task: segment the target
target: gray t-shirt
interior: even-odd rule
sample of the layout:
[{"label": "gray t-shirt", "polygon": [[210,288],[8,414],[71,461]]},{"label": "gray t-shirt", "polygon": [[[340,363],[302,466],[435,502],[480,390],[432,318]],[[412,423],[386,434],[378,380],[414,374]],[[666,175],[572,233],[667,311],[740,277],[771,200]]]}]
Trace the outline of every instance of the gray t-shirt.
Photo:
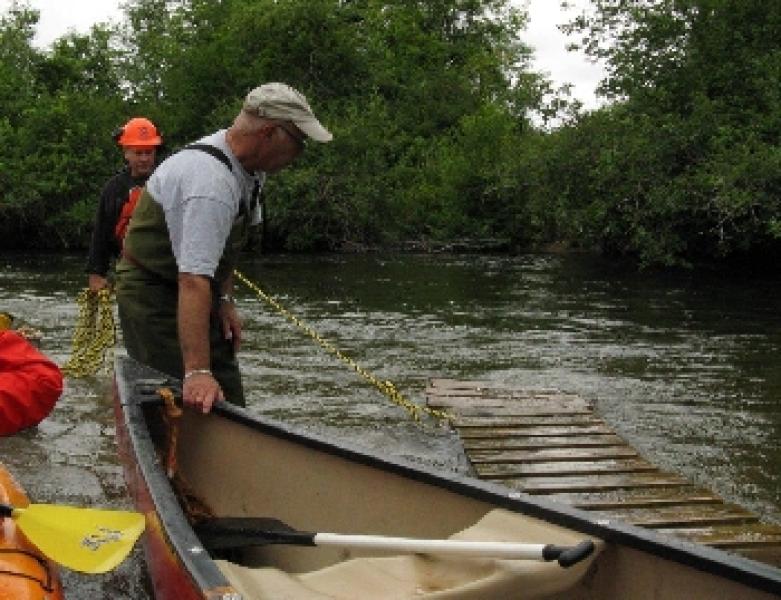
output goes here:
[{"label": "gray t-shirt", "polygon": [[[228,171],[224,163],[208,153],[198,150],[188,150],[175,153],[160,164],[145,184],[150,194],[163,208],[174,254],[179,272],[210,276],[214,275],[235,219],[239,212],[240,203],[244,202],[249,210],[251,196],[257,182],[261,188],[265,180],[265,173],[247,173],[227,146],[225,129],[200,139],[195,143],[212,145],[222,150],[232,163],[232,171]],[[260,211],[259,206],[250,217],[250,223],[254,225],[260,221]]]}]

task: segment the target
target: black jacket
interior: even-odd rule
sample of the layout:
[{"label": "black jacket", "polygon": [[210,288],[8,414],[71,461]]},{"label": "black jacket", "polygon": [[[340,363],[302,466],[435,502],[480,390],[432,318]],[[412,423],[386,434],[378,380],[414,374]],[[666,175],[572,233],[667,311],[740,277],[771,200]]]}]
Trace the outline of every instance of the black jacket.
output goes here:
[{"label": "black jacket", "polygon": [[103,189],[97,209],[90,247],[86,272],[90,274],[97,274],[105,277],[109,271],[111,260],[118,257],[121,250],[119,242],[115,236],[115,228],[123,207],[128,198],[130,190],[134,187],[144,185],[148,177],[132,178],[127,167],[110,179]]}]

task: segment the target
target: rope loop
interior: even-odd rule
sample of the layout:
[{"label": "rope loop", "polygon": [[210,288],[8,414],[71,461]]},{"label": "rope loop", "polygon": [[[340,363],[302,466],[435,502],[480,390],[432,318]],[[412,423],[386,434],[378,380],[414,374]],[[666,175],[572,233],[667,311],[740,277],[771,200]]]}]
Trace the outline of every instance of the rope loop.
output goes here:
[{"label": "rope loop", "polygon": [[113,312],[112,293],[107,287],[96,292],[86,288],[77,295],[78,314],[71,345],[71,356],[62,367],[63,372],[68,376],[76,378],[91,376],[101,372],[108,372],[113,364],[113,352],[116,341],[116,330]]},{"label": "rope loop", "polygon": [[445,423],[450,421],[451,417],[447,412],[420,405],[412,402],[401,393],[392,382],[388,380],[382,381],[358,364],[328,341],[323,338],[311,327],[305,324],[273,298],[237,270],[233,270],[234,276],[290,322],[302,330],[324,349],[339,359],[367,381],[373,385],[392,402],[405,410],[414,421],[420,423],[423,416],[432,417],[441,422]]}]

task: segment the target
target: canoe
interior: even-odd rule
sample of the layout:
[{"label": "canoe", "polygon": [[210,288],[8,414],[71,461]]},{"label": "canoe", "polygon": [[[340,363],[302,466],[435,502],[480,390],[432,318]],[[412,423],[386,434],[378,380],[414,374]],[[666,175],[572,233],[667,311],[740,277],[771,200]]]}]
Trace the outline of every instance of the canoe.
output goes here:
[{"label": "canoe", "polygon": [[[114,392],[118,447],[130,493],[137,507],[148,518],[143,544],[150,575],[157,599],[263,600],[268,599],[414,599],[441,600],[554,598],[561,599],[769,599],[781,596],[781,569],[618,522],[598,521],[586,512],[533,497],[505,487],[404,462],[301,431],[220,402],[209,415],[166,408],[158,389],[175,389],[179,383],[123,356],[116,363]],[[447,551],[468,543],[576,549],[593,542],[593,550],[569,567],[560,560],[497,557],[481,550],[470,556]],[[441,544],[424,551],[320,544],[321,531],[325,541],[333,534],[369,535],[382,540],[434,540]],[[291,528],[295,536],[274,538],[283,526]]]},{"label": "canoe", "polygon": [[[56,565],[39,552],[35,546],[31,544],[19,530],[12,518],[0,519],[0,598],[19,600],[62,600],[64,597]],[[0,503],[8,504],[18,507],[26,507],[29,503],[29,499],[10,473],[0,463]]]}]

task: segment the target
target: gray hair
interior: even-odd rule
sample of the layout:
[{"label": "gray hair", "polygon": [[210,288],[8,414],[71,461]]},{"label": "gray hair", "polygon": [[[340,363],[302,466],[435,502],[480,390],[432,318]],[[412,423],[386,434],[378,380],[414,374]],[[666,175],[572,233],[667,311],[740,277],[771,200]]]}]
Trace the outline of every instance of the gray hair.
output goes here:
[{"label": "gray hair", "polygon": [[263,125],[269,122],[270,120],[256,115],[246,110],[241,110],[234,120],[233,125],[233,129],[238,133],[244,135],[251,135],[257,133]]}]

